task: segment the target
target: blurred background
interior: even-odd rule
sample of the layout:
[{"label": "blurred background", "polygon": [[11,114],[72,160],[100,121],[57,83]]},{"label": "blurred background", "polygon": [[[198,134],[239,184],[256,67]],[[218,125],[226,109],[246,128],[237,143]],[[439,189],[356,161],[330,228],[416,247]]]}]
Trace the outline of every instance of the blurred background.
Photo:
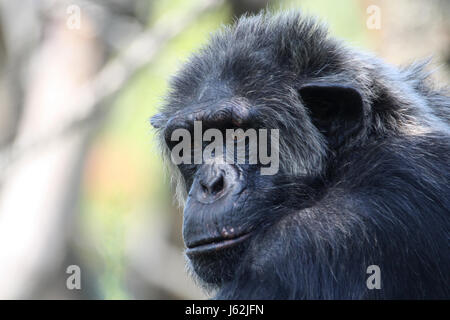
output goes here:
[{"label": "blurred background", "polygon": [[[448,85],[450,76],[450,0],[378,0],[304,0],[290,1],[244,0],[100,0],[84,1],[42,0],[0,1],[0,299],[174,299],[207,298],[208,294],[197,287],[186,272],[181,235],[182,211],[173,200],[168,176],[161,162],[149,120],[161,104],[167,89],[167,81],[189,55],[207,41],[209,34],[246,12],[255,13],[266,7],[276,10],[295,8],[318,16],[330,26],[331,33],[357,47],[373,51],[390,63],[403,65],[432,56],[432,78],[438,85]],[[81,288],[71,290],[66,286],[74,264],[81,272]]]}]

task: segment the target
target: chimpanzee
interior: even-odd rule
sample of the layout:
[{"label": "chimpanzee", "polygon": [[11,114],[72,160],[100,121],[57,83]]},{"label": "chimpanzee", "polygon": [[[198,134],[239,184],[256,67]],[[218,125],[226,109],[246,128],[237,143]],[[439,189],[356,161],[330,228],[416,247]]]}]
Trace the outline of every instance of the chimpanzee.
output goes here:
[{"label": "chimpanzee", "polygon": [[[254,16],[246,16],[212,36],[208,44],[195,53],[171,81],[171,89],[160,112],[150,121],[157,130],[163,152],[177,186],[177,195],[184,207],[183,233],[188,264],[196,277],[220,299],[450,299],[450,99],[447,91],[432,88],[424,62],[401,68],[394,67],[369,54],[353,49],[330,37],[326,28],[314,19],[293,11],[278,13],[265,12]],[[267,167],[267,163],[222,161],[212,153],[209,161],[174,163],[172,152],[177,143],[173,133],[178,129],[193,131],[195,122],[201,124],[201,134],[212,128],[227,135],[226,130],[277,129],[277,140],[270,140],[268,148],[280,158],[276,173],[262,174],[261,168]],[[244,135],[244,146],[248,149],[249,139]]]}]

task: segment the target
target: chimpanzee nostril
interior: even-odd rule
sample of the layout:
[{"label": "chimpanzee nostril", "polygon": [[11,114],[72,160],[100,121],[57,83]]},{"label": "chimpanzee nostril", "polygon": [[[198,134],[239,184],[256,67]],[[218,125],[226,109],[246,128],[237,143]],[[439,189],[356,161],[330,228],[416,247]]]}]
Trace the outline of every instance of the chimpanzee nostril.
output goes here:
[{"label": "chimpanzee nostril", "polygon": [[224,186],[224,181],[222,173],[215,182],[214,182],[212,186],[212,190],[211,190],[214,195],[218,193],[223,190]]},{"label": "chimpanzee nostril", "polygon": [[212,179],[204,179],[199,182],[203,192],[209,195],[215,195],[222,191],[224,188],[224,180],[223,173],[219,173],[219,175],[214,177],[209,177]]}]

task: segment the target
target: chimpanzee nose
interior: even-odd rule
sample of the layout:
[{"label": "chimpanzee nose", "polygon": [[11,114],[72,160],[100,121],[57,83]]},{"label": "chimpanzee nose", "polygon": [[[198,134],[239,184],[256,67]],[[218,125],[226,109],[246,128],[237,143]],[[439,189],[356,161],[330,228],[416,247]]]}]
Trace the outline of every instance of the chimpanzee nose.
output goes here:
[{"label": "chimpanzee nose", "polygon": [[219,172],[217,176],[212,176],[206,177],[203,179],[199,181],[200,185],[202,188],[205,194],[214,196],[220,192],[224,189],[224,180],[223,173]]},{"label": "chimpanzee nose", "polygon": [[233,175],[229,174],[227,168],[222,166],[212,164],[214,165],[204,165],[200,170],[191,192],[191,196],[193,196],[199,201],[203,203],[211,203],[217,200],[227,193],[228,189],[232,188],[233,182]]}]

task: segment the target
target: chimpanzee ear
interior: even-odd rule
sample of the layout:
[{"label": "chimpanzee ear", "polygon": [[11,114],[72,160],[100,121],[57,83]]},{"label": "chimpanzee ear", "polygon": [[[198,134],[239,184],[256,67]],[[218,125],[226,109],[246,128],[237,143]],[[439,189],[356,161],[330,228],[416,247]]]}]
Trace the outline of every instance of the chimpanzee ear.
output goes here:
[{"label": "chimpanzee ear", "polygon": [[166,120],[165,116],[161,113],[159,113],[150,118],[150,122],[153,127],[157,129],[161,128],[164,124]]},{"label": "chimpanzee ear", "polygon": [[362,97],[359,91],[353,87],[341,84],[325,83],[304,84],[298,91],[303,102],[308,109],[313,122],[323,134],[327,136],[340,135],[347,135],[356,129],[361,125],[363,114],[363,102]]}]

